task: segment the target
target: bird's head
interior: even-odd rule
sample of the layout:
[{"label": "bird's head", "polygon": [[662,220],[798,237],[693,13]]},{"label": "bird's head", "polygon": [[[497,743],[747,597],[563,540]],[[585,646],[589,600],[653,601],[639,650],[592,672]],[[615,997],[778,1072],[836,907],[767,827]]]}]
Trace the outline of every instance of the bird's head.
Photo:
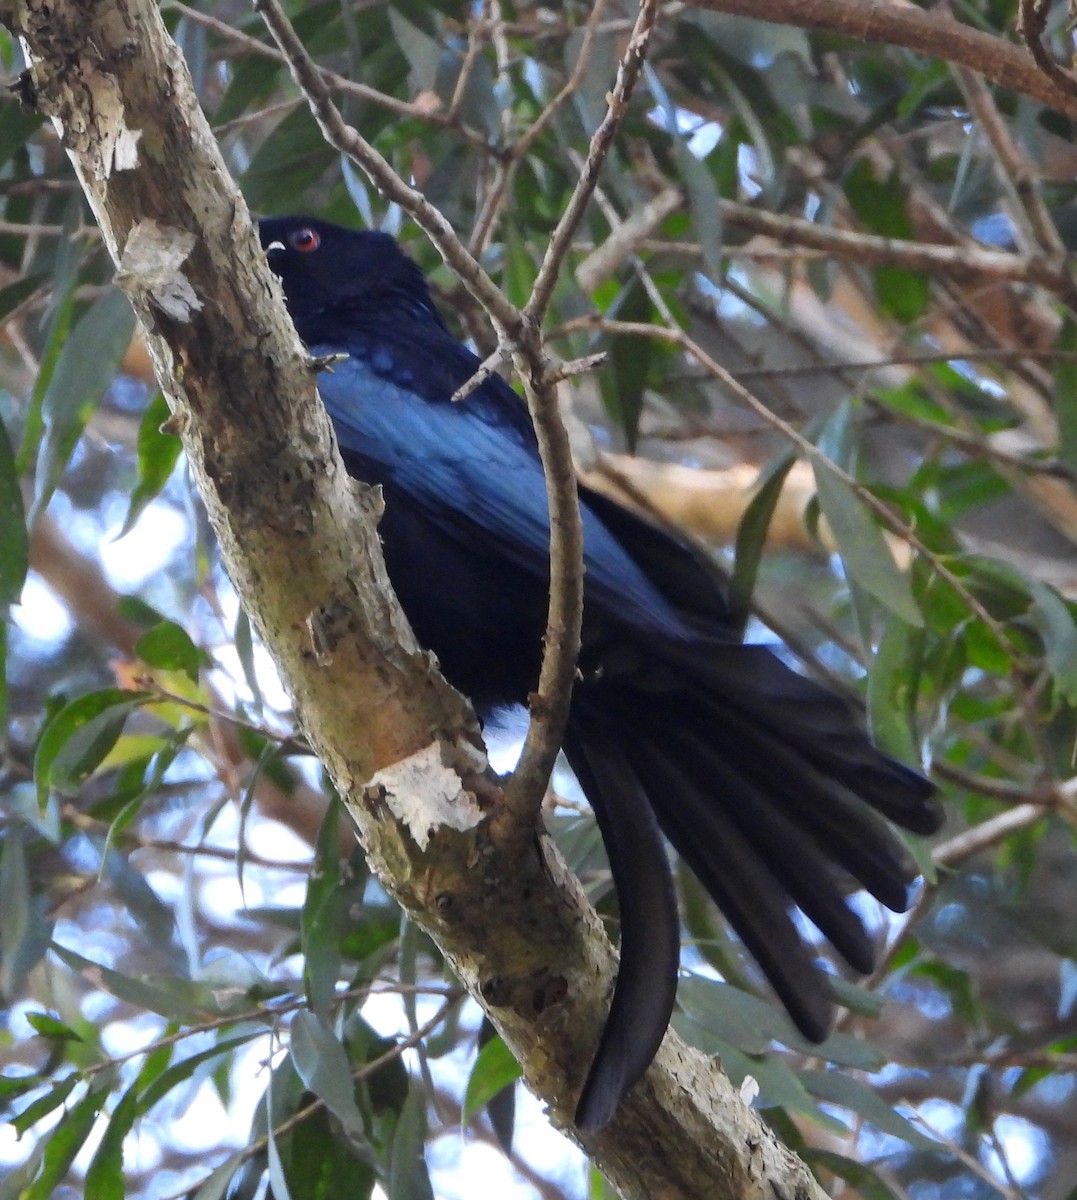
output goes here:
[{"label": "bird's head", "polygon": [[259,234],[271,268],[282,283],[289,310],[299,333],[309,343],[318,340],[328,323],[345,316],[353,323],[362,318],[431,317],[441,324],[420,267],[404,253],[392,235],[378,231],[355,231],[309,216],[286,216],[259,220]]}]

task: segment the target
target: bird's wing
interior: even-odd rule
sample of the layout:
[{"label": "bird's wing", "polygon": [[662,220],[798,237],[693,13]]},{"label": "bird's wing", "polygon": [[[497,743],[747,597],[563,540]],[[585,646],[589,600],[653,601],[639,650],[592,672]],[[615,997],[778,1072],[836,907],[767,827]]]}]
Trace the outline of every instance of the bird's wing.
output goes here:
[{"label": "bird's wing", "polygon": [[[489,380],[478,396],[459,403],[431,399],[429,380],[404,360],[395,369],[390,351],[382,349],[354,355],[319,377],[319,390],[334,423],[341,448],[370,480],[402,489],[445,537],[479,541],[485,554],[499,555],[532,574],[543,588],[548,580],[549,524],[544,475],[532,437],[525,434],[510,407],[521,408],[520,400],[502,380]],[[584,504],[585,587],[588,605],[640,632],[680,640],[693,636],[669,604],[595,513]]]}]

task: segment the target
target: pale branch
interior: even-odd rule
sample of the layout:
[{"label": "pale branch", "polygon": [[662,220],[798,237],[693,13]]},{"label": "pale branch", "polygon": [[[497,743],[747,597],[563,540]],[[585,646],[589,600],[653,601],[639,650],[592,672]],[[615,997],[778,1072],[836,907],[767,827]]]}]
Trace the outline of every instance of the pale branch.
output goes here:
[{"label": "pale branch", "polygon": [[998,36],[987,34],[957,21],[940,9],[925,11],[917,7],[884,0],[691,0],[689,6],[808,29],[817,29],[870,42],[901,47],[943,61],[967,67],[995,83],[1028,96],[1069,117],[1077,120],[1077,92],[1045,73],[1029,53]]},{"label": "pale branch", "polygon": [[[1073,285],[1063,262],[1037,254],[1019,254],[966,245],[946,245],[888,237],[836,228],[807,219],[769,211],[753,205],[722,198],[718,200],[718,213],[726,223],[773,239],[781,246],[795,245],[866,266],[895,266],[914,271],[948,274],[963,280],[992,279],[1036,284],[1056,295],[1069,296]],[[576,269],[579,286],[589,291],[611,275],[624,260],[644,247],[653,232],[667,216],[687,206],[687,198],[680,188],[669,185],[625,221],[618,224],[608,240],[594,250]]]},{"label": "pale branch", "polygon": [[1036,284],[1056,295],[1067,296],[1072,292],[1072,282],[1065,267],[1038,257],[964,245],[952,246],[900,239],[828,227],[807,219],[772,213],[751,205],[729,200],[719,200],[719,211],[722,218],[732,224],[772,237],[781,244],[791,243],[820,250],[865,266],[895,266],[926,273],[945,273],[966,281],[993,279]]},{"label": "pale branch", "polygon": [[934,847],[932,851],[932,861],[939,867],[953,867],[983,851],[993,848],[1019,831],[1032,827],[1044,819],[1051,811],[1050,805],[1030,802],[1016,805],[957,834]]}]

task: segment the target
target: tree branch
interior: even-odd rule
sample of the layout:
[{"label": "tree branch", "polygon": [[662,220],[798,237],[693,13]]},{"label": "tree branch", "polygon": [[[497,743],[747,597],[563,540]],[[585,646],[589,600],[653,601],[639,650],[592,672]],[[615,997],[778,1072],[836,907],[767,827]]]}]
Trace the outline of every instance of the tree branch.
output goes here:
[{"label": "tree branch", "polygon": [[807,29],[820,29],[865,41],[903,47],[936,59],[967,67],[993,82],[1026,95],[1072,118],[1077,118],[1077,94],[1069,87],[1063,87],[1042,71],[1030,54],[1001,38],[979,31],[936,12],[882,0],[690,0],[691,6]]}]

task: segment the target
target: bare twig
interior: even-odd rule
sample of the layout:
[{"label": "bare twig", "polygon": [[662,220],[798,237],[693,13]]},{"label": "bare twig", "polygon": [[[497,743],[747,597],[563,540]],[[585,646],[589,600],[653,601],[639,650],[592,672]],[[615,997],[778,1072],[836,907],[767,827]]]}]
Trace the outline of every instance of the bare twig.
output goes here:
[{"label": "bare twig", "polygon": [[862,0],[814,0],[809,5],[800,0],[693,0],[692,6],[808,29],[820,29],[870,42],[903,47],[939,60],[966,66],[994,82],[1024,94],[1072,118],[1077,118],[1077,96],[1071,86],[1062,84],[1049,69],[1043,69],[1032,56],[1006,40],[959,23],[940,10],[924,11],[913,5],[890,3],[866,3]]},{"label": "bare twig", "polygon": [[1050,0],[1021,0],[1019,12],[1019,30],[1036,64],[1046,77],[1054,83],[1063,93],[1077,98],[1077,78],[1057,61],[1043,43],[1043,36],[1050,7]]},{"label": "bare twig", "polygon": [[598,177],[643,66],[660,7],[659,0],[642,0],[639,13],[625,52],[619,65],[615,85],[608,99],[607,112],[591,139],[586,160],[574,190],[550,240],[525,312],[530,319],[538,323],[546,313],[568,247],[597,185]]},{"label": "bare twig", "polygon": [[457,403],[462,401],[472,394],[512,359],[512,346],[500,341],[492,353],[485,358],[470,378],[457,388],[450,398],[450,403]]},{"label": "bare twig", "polygon": [[503,207],[516,164],[522,159],[566,100],[575,92],[583,78],[590,60],[594,34],[606,0],[598,0],[588,17],[578,59],[569,80],[521,136],[509,149],[506,158],[497,163],[491,180],[485,189],[468,246],[477,257],[487,246]]},{"label": "bare twig", "polygon": [[937,245],[826,227],[810,220],[767,212],[754,206],[728,200],[719,200],[719,211],[724,220],[772,237],[783,243],[791,242],[823,250],[835,256],[851,259],[861,265],[894,265],[921,272],[944,272],[961,279],[994,279],[1037,284],[1057,295],[1068,295],[1073,288],[1066,269],[1038,258],[964,245],[957,246]]},{"label": "bare twig", "polygon": [[[420,120],[432,125],[453,130],[466,141],[494,155],[501,153],[484,135],[463,123],[424,104],[404,101],[324,68],[315,67],[327,87],[372,103],[404,117]],[[210,30],[219,37],[245,53],[287,66],[288,60],[284,53],[234,28],[226,22],[186,4],[181,0],[175,0],[171,7],[193,23]]]},{"label": "bare twig", "polygon": [[488,3],[482,15],[476,18],[470,25],[467,46],[446,115],[449,121],[458,121],[461,107],[466,95],[476,64],[484,46],[488,30]]},{"label": "bare twig", "polygon": [[968,102],[971,114],[977,119],[994,152],[998,179],[1003,189],[1011,194],[1016,226],[1028,225],[1024,249],[1029,254],[1040,253],[1055,261],[1065,256],[1066,249],[1043,199],[1038,175],[1024,150],[1018,146],[1000,112],[993,96],[980,75],[958,66],[954,72]]},{"label": "bare twig", "polygon": [[[567,720],[579,644],[583,604],[583,537],[571,443],[557,409],[556,370],[537,341],[532,351],[524,342],[516,361],[523,378],[545,468],[551,530],[551,568],[548,628],[539,685],[540,707],[532,715],[519,763],[506,793],[511,805],[537,814],[552,769]],[[598,176],[643,65],[661,0],[641,0],[639,14],[621,61],[605,117],[591,139],[586,163],[566,208],[553,233],[524,312],[524,334],[536,338],[549,304],[560,269],[574,234],[597,185]],[[534,372],[537,366],[541,372],[528,378],[523,369]]]},{"label": "bare twig", "polygon": [[562,106],[577,90],[585,77],[591,58],[595,33],[606,6],[607,0],[596,0],[585,24],[577,59],[571,74],[564,85],[512,147],[510,152],[513,162],[523,158]]}]

